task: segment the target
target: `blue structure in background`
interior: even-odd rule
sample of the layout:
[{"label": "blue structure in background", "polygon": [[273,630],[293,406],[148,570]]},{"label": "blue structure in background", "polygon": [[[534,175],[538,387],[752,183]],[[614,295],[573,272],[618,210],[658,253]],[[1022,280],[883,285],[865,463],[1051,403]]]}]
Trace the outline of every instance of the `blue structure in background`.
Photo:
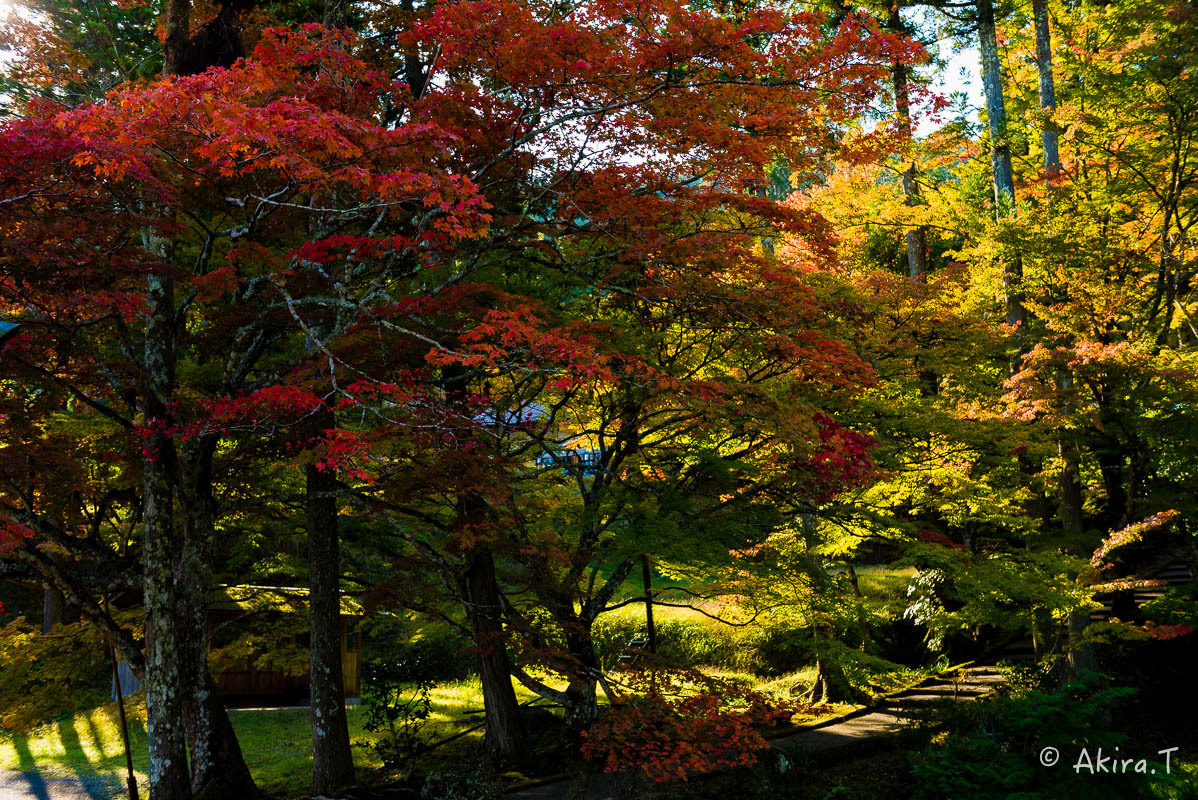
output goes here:
[{"label": "blue structure in background", "polygon": [[593,477],[601,471],[601,451],[596,449],[568,449],[555,452],[545,452],[537,456],[536,465],[541,468],[551,468],[555,466],[561,466],[563,474],[570,474],[575,471],[585,477]]}]

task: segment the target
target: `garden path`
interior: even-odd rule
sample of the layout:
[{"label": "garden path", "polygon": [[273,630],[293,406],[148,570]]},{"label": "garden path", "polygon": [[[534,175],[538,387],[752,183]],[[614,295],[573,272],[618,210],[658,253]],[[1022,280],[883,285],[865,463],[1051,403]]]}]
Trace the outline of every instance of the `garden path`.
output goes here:
[{"label": "garden path", "polygon": [[[972,666],[943,677],[930,678],[918,686],[891,696],[880,704],[834,721],[773,739],[770,743],[775,752],[790,759],[799,758],[821,761],[861,754],[864,750],[885,744],[888,739],[912,726],[919,717],[921,709],[945,699],[961,701],[976,699],[992,693],[1004,679],[992,666]],[[508,793],[505,800],[615,800],[627,786],[627,780],[604,774],[556,781],[528,787]]]},{"label": "garden path", "polygon": [[98,781],[87,781],[73,777],[46,776],[34,771],[18,771],[0,767],[0,800],[109,800],[113,796],[108,787]]}]

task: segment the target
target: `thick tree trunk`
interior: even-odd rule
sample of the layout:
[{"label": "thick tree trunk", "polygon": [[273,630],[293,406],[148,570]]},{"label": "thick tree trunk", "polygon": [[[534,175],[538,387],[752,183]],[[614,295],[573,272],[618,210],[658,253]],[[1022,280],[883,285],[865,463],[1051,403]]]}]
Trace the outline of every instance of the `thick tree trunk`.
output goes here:
[{"label": "thick tree trunk", "polygon": [[190,20],[191,0],[168,0],[165,11],[165,36],[163,40],[164,67],[162,72],[165,78],[182,74],[188,40],[190,35]]},{"label": "thick tree trunk", "polygon": [[813,703],[856,702],[861,698],[861,694],[851,685],[838,662],[826,654],[825,645],[820,645],[829,639],[829,632],[818,627],[814,632],[814,641],[817,652],[815,680],[806,694],[808,700]]},{"label": "thick tree trunk", "polygon": [[214,682],[205,667],[200,675],[188,675],[190,690],[184,702],[184,717],[191,756],[192,792],[195,800],[222,800],[226,798],[253,798],[260,795],[246,763],[235,732],[230,722],[224,703],[217,697]]},{"label": "thick tree trunk", "polygon": [[211,437],[191,440],[183,449],[182,488],[183,507],[186,514],[184,545],[178,568],[177,583],[179,587],[176,628],[180,648],[181,672],[184,687],[183,714],[190,756],[192,795],[197,800],[218,800],[229,797],[252,798],[258,793],[223,704],[217,697],[207,665],[207,635],[208,599],[212,590],[211,555],[215,534],[215,505],[212,493],[212,461],[217,441]]},{"label": "thick tree trunk", "polygon": [[[1055,111],[1056,107],[1050,32],[1047,5],[1047,0],[1033,0],[1032,5],[1036,44],[1036,54],[1039,79],[1039,97],[1042,110]],[[1044,153],[1044,168],[1050,178],[1060,173],[1060,160],[1058,142],[1058,135],[1053,123],[1049,121],[1044,126],[1042,133],[1042,141]]]},{"label": "thick tree trunk", "polygon": [[43,635],[48,634],[55,625],[61,624],[64,604],[64,594],[58,589],[45,589],[43,597],[43,612],[42,629]]},{"label": "thick tree trunk", "polygon": [[485,749],[488,758],[496,761],[520,763],[527,760],[531,752],[519,714],[519,710],[511,678],[511,669],[507,654],[503,629],[501,605],[492,552],[484,546],[478,546],[467,557],[465,580],[469,617],[474,642],[479,653],[486,726]]},{"label": "thick tree trunk", "polygon": [[591,621],[581,616],[572,621],[566,636],[567,649],[572,659],[576,662],[565,692],[566,698],[564,709],[564,731],[567,744],[575,746],[581,743],[583,734],[598,721],[597,689],[598,659],[594,649],[591,631]]},{"label": "thick tree trunk", "polygon": [[173,425],[169,410],[174,382],[174,279],[153,275],[148,278],[147,302],[149,310],[144,356],[147,381],[146,424],[153,433],[146,439],[144,469],[144,604],[148,624],[145,667],[150,800],[174,800],[191,797],[182,714],[182,676],[180,668],[180,643],[176,637],[175,614],[177,603],[174,563],[177,550],[174,529],[173,498],[176,468],[175,445],[168,431]]},{"label": "thick tree trunk", "polygon": [[[311,463],[305,466],[307,527],[309,558],[310,621],[310,673],[313,755],[313,789],[320,794],[327,794],[353,782],[354,770],[345,705],[343,672],[341,658],[339,533],[337,515],[336,475]],[[332,414],[319,413],[315,424],[321,429],[333,426]]]},{"label": "thick tree trunk", "polygon": [[[174,528],[173,497],[177,468],[175,446],[170,434],[176,358],[174,278],[152,273],[147,280],[147,307],[149,312],[145,333],[144,364],[146,384],[145,423],[151,432],[145,443],[143,520],[144,530],[144,605],[147,621],[144,674],[149,760],[150,800],[180,800],[191,797],[185,739],[179,646],[175,628],[176,593],[174,563],[177,550]],[[164,77],[176,74],[189,35],[190,0],[169,0],[165,14]],[[171,244],[152,233],[146,233],[147,249],[168,263],[173,255]]]}]

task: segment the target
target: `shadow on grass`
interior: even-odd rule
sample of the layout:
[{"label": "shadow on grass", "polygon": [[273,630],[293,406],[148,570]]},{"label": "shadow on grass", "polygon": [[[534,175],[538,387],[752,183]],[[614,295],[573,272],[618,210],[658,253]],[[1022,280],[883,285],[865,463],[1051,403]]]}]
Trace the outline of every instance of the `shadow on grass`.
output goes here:
[{"label": "shadow on grass", "polygon": [[104,740],[100,735],[90,714],[81,716],[88,720],[93,740],[93,753],[88,753],[80,739],[74,723],[78,716],[67,720],[60,720],[56,722],[58,738],[64,752],[61,765],[73,772],[79,784],[92,800],[103,800],[112,796],[112,790],[120,785],[113,781],[111,775],[100,775],[95,770],[109,767],[112,758],[106,755],[103,748]]},{"label": "shadow on grass", "polygon": [[39,768],[28,746],[27,738],[21,734],[12,738],[12,745],[18,756],[20,767],[22,771],[22,777],[28,782],[30,791],[37,800],[49,800],[49,795],[45,782],[38,771]]}]

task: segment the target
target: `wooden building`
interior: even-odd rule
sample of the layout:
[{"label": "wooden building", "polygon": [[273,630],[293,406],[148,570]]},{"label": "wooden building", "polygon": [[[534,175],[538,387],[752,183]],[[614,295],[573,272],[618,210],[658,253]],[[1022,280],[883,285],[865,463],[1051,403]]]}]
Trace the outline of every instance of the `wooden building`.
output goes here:
[{"label": "wooden building", "polygon": [[[207,630],[211,666],[218,694],[230,706],[307,704],[309,698],[307,588],[294,587],[224,586],[215,592],[209,607]],[[360,606],[351,598],[342,597],[341,627],[341,656],[345,696],[349,699],[360,697],[362,637],[357,627],[362,615]],[[123,693],[139,690],[141,686],[123,661],[117,666]]]}]

